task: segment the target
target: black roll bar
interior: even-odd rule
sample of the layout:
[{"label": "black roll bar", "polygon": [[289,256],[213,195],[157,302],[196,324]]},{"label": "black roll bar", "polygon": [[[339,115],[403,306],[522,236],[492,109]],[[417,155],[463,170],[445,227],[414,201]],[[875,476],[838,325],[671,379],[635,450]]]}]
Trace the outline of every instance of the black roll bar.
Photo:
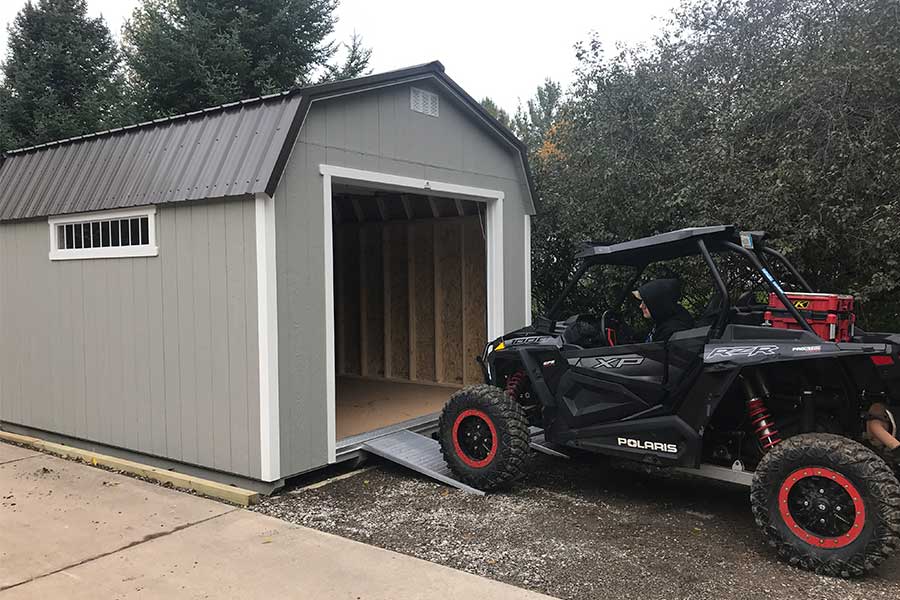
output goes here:
[{"label": "black roll bar", "polygon": [[808,293],[814,293],[813,289],[792,263],[788,260],[786,256],[782,253],[763,244],[762,250],[766,253],[775,257],[783,264],[805,289]]},{"label": "black roll bar", "polygon": [[644,264],[637,268],[635,273],[628,281],[626,285],[622,290],[611,307],[613,310],[618,311],[622,310],[622,306],[625,300],[628,296],[635,288],[636,283],[646,269],[647,265]]},{"label": "black roll bar", "polygon": [[583,261],[554,303],[546,315],[548,319],[553,320],[556,314],[563,302],[586,271],[589,266],[586,261]]},{"label": "black roll bar", "polygon": [[697,245],[704,260],[711,272],[719,292],[722,298],[722,302],[718,316],[715,325],[715,333],[714,337],[719,337],[724,329],[726,323],[730,305],[730,299],[728,295],[728,291],[723,279],[709,252],[705,243],[702,239],[697,239]]},{"label": "black roll bar", "polygon": [[762,275],[767,284],[776,295],[801,328],[810,333],[819,337],[803,316],[799,312],[789,300],[779,284],[775,281],[774,277],[762,264],[756,254],[740,245],[725,240],[722,245],[745,256]]},{"label": "black roll bar", "polygon": [[[563,290],[548,312],[546,318],[553,320],[555,317],[563,302],[568,296],[584,274],[593,264],[583,260],[581,264]],[[635,274],[629,279],[612,306],[616,310],[620,310],[622,305],[630,292],[633,290],[636,283],[648,266],[644,264],[637,268]]]}]

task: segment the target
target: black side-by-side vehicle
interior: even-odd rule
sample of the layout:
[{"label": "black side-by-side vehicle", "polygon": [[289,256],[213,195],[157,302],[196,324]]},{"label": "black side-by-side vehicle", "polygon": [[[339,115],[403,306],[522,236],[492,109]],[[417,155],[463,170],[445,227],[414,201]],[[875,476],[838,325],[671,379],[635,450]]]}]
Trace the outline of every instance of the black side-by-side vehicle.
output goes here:
[{"label": "black side-by-side vehicle", "polygon": [[[579,268],[552,310],[529,326],[489,342],[480,358],[486,383],[464,388],[448,401],[440,418],[439,440],[446,461],[461,481],[490,490],[520,477],[526,468],[531,436],[540,430],[548,443],[657,465],[694,469],[722,479],[752,478],[750,500],[754,517],[768,542],[790,563],[825,575],[859,576],[875,567],[900,546],[900,487],[893,468],[866,439],[867,410],[878,402],[889,411],[900,402],[900,334],[867,333],[853,327],[854,314],[815,310],[815,303],[852,297],[816,293],[784,255],[768,246],[763,232],[741,232],[733,226],[710,226],[682,230],[612,245],[590,244],[579,255]],[[637,342],[620,313],[637,281],[655,264],[687,260],[701,261],[708,270],[712,296],[693,329],[678,332],[665,342]],[[632,275],[611,306],[598,306],[596,312],[555,320],[566,300],[587,273],[612,267],[630,269]],[[734,297],[717,265],[726,259],[767,289]],[[794,282],[794,289],[787,289],[777,272]]]}]

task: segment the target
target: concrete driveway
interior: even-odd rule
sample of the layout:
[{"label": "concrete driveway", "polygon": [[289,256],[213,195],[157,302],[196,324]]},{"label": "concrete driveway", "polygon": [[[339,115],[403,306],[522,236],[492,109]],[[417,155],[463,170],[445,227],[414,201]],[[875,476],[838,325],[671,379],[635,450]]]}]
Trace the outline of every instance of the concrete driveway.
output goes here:
[{"label": "concrete driveway", "polygon": [[23,598],[210,598],[225,597],[362,599],[443,598],[539,599],[545,596],[396,553],[291,524],[273,518],[0,442],[0,600]]}]

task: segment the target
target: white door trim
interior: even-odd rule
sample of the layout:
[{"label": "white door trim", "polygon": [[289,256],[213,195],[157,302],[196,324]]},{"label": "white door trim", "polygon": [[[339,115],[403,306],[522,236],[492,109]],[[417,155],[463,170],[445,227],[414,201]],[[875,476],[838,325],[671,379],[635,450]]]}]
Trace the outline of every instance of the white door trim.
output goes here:
[{"label": "white door trim", "polygon": [[275,481],[281,478],[280,468],[279,391],[278,358],[277,285],[275,233],[275,218],[274,199],[263,192],[255,197],[255,223],[256,245],[258,345],[259,375],[259,403],[261,479],[265,481]]},{"label": "white door trim", "polygon": [[488,340],[498,337],[504,333],[504,295],[503,210],[504,191],[458,185],[446,182],[421,179],[331,165],[321,164],[319,169],[323,179],[325,297],[326,361],[326,396],[328,455],[329,464],[336,461],[336,429],[335,398],[336,392],[334,298],[332,198],[332,182],[364,183],[385,189],[412,192],[425,192],[430,195],[473,200],[487,203],[485,221],[487,266],[487,328]]},{"label": "white door trim", "polygon": [[531,271],[532,267],[531,256],[532,256],[531,245],[531,236],[532,216],[527,213],[524,217],[524,260],[525,270],[524,274],[525,298],[525,326],[531,326],[532,322],[532,283],[531,279],[532,275]]}]

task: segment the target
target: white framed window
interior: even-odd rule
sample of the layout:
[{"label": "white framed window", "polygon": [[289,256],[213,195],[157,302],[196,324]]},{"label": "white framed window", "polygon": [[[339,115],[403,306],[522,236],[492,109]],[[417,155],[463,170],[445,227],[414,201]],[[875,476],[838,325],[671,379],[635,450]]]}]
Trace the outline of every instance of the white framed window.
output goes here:
[{"label": "white framed window", "polygon": [[125,210],[113,210],[62,216],[49,218],[50,260],[133,257],[158,256],[155,220],[156,208],[152,206]]},{"label": "white framed window", "polygon": [[433,117],[439,117],[439,95],[419,88],[410,87],[410,106],[411,110]]}]

